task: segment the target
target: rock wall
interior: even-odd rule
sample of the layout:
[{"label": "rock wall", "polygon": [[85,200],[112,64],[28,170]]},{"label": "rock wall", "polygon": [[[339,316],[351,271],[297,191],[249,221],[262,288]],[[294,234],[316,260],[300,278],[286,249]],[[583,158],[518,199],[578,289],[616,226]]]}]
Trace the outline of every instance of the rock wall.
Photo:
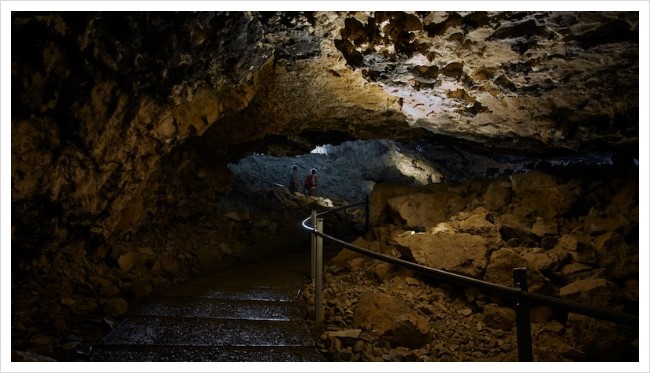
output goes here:
[{"label": "rock wall", "polygon": [[138,208],[141,199],[153,199],[145,185],[160,166],[160,158],[193,137],[203,156],[224,164],[252,151],[276,154],[299,154],[317,145],[353,139],[385,138],[431,140],[440,135],[448,145],[456,137],[479,141],[493,150],[504,147],[547,153],[553,149],[616,148],[638,143],[638,14],[632,12],[412,13],[390,12],[243,13],[79,12],[42,13],[16,12],[12,15],[12,206],[14,210],[13,237],[17,259],[34,257],[41,249],[54,249],[71,240],[102,242],[126,226],[142,224],[146,208]]},{"label": "rock wall", "polygon": [[[39,327],[52,322],[62,331],[69,327],[58,315],[42,315],[44,309],[66,310],[97,326],[98,314],[114,315],[124,311],[124,294],[144,294],[154,280],[143,280],[138,274],[155,267],[166,282],[193,271],[200,249],[198,243],[152,254],[145,243],[123,247],[139,231],[145,237],[167,223],[191,224],[207,214],[224,227],[223,235],[208,239],[219,247],[219,257],[204,261],[218,265],[221,258],[242,256],[256,244],[233,236],[225,230],[273,230],[271,222],[251,227],[245,213],[229,202],[235,191],[227,164],[253,152],[281,155],[299,155],[317,146],[359,139],[391,139],[439,144],[495,153],[502,149],[539,154],[599,148],[638,155],[638,12],[407,13],[397,12],[151,12],[11,12],[12,89],[11,130],[12,280],[25,298],[12,299],[20,338],[38,341],[49,354],[53,339],[44,337]],[[102,288],[101,300],[83,298]],[[54,278],[59,286],[40,287]],[[518,227],[510,227],[514,235],[522,233]],[[210,211],[224,212],[217,219]]]},{"label": "rock wall", "polygon": [[[593,176],[565,178],[539,172],[531,172],[482,182],[472,181],[434,188],[406,188],[377,184],[373,193],[372,210],[390,210],[386,215],[377,214],[372,231],[352,242],[357,246],[431,267],[509,287],[513,286],[513,268],[526,267],[529,292],[548,295],[608,310],[639,315],[639,240],[638,180],[633,174],[605,182]],[[511,301],[477,288],[456,286],[343,249],[324,269],[324,326],[313,328],[322,352],[334,361],[517,361],[516,323]],[[639,329],[557,309],[540,304],[532,304],[531,316],[534,361],[639,361]],[[306,318],[313,320],[313,284],[305,287]]]},{"label": "rock wall", "polygon": [[[190,137],[201,134],[226,113],[241,110],[251,99],[256,87],[255,76],[272,53],[259,42],[263,29],[245,13],[223,14],[84,12],[40,14],[18,12],[12,16],[13,27],[12,54],[12,94],[15,100],[12,110],[12,206],[15,212],[13,239],[15,258],[30,257],[41,251],[51,251],[72,240],[106,240],[120,227],[139,224],[144,220],[146,207],[138,208],[147,181],[158,168],[161,157]],[[234,40],[224,36],[232,32],[239,36]]]}]

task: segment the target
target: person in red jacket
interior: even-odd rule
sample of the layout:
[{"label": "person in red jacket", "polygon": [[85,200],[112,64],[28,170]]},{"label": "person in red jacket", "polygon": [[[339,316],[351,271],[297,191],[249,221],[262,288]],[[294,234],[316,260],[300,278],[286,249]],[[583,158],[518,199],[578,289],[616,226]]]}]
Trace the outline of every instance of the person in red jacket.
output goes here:
[{"label": "person in red jacket", "polygon": [[310,169],[310,174],[306,176],[304,184],[303,191],[306,195],[307,193],[311,196],[316,196],[317,189],[318,185],[318,176],[317,172],[315,168]]}]

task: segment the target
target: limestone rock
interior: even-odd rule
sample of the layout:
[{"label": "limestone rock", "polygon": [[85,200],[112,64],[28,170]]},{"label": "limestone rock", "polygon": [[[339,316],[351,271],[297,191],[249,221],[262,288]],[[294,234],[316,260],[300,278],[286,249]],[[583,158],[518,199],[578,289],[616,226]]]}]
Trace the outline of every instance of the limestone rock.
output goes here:
[{"label": "limestone rock", "polygon": [[545,218],[536,219],[531,228],[531,233],[540,238],[550,235],[558,235],[558,227],[556,222]]},{"label": "limestone rock", "polygon": [[532,244],[534,241],[530,224],[527,220],[528,210],[527,208],[524,209],[517,207],[513,213],[504,214],[500,216],[501,222],[501,226],[499,230],[502,240],[507,241],[514,241],[514,244]]},{"label": "limestone rock", "polygon": [[383,262],[379,262],[372,267],[372,272],[377,279],[378,281],[383,282],[387,280],[394,269],[394,266],[391,264]]},{"label": "limestone rock", "polygon": [[119,266],[122,271],[127,272],[131,270],[135,265],[135,254],[133,253],[128,253],[119,257],[118,262]]},{"label": "limestone rock", "polygon": [[407,197],[394,197],[388,200],[388,205],[391,211],[393,211],[404,220],[407,227],[414,227],[423,226],[428,230],[437,224],[446,220],[449,216],[462,210],[465,206],[465,202],[458,194],[451,192],[438,192],[436,193],[431,193],[412,194]]},{"label": "limestone rock", "polygon": [[469,216],[458,216],[459,223],[459,229],[465,232],[478,235],[492,233],[495,231],[495,218],[489,211],[484,208],[479,207],[471,212]]},{"label": "limestone rock", "polygon": [[525,259],[529,266],[539,271],[544,272],[554,271],[558,268],[561,263],[556,256],[552,255],[547,252],[539,250],[533,250],[527,252],[523,254],[523,258]]},{"label": "limestone rock", "polygon": [[359,326],[370,333],[378,336],[382,336],[389,340],[393,346],[397,346],[420,347],[430,339],[428,322],[424,318],[413,311],[407,309],[398,301],[384,294],[376,293],[366,293],[360,297],[355,310],[354,317],[354,324]]},{"label": "limestone rock", "polygon": [[515,313],[513,309],[508,307],[503,307],[493,304],[486,304],[483,309],[483,321],[485,325],[491,328],[503,330],[512,330],[516,325],[516,320]]},{"label": "limestone rock", "polygon": [[486,207],[491,210],[495,211],[499,210],[505,206],[510,203],[511,199],[512,187],[510,181],[506,180],[497,182],[493,182],[488,185],[483,196],[483,200]]},{"label": "limestone rock", "polygon": [[614,283],[602,278],[597,279],[586,279],[573,282],[565,286],[560,289],[560,297],[584,304],[605,308],[620,308],[620,291]]},{"label": "limestone rock", "polygon": [[488,241],[482,236],[465,233],[452,234],[440,232],[433,234],[413,234],[395,238],[398,248],[404,257],[412,257],[416,262],[433,268],[445,270],[477,278],[485,269],[487,265],[487,257],[489,252]]},{"label": "limestone rock", "polygon": [[325,333],[327,338],[336,338],[340,340],[343,345],[352,345],[360,339],[361,333],[361,329],[345,329],[347,330],[331,331]]},{"label": "limestone rock", "polygon": [[630,248],[623,237],[614,231],[609,231],[605,233],[594,238],[594,249],[597,257],[599,267],[606,268],[610,273],[611,279],[627,278],[638,274],[638,253],[634,252]]},{"label": "limestone rock", "polygon": [[613,217],[608,216],[600,212],[595,209],[591,209],[589,213],[585,218],[584,223],[584,230],[587,234],[596,235],[608,232],[617,232],[624,233],[626,229],[629,225],[629,221],[624,216],[620,215]]},{"label": "limestone rock", "polygon": [[561,272],[563,276],[568,277],[576,274],[582,272],[588,271],[593,269],[593,267],[577,262],[571,262],[561,267]]},{"label": "limestone rock", "polygon": [[528,291],[550,294],[554,294],[554,288],[548,279],[536,269],[529,265],[525,258],[520,255],[514,250],[510,248],[502,248],[495,251],[490,255],[489,262],[485,271],[485,275],[483,279],[487,281],[510,287],[514,286],[513,273],[513,268],[527,268],[528,286]]}]

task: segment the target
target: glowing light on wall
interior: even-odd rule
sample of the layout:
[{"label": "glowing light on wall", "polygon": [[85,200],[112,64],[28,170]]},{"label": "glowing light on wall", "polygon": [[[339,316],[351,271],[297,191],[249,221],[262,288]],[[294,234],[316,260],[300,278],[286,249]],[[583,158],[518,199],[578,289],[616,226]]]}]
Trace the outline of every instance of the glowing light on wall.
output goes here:
[{"label": "glowing light on wall", "polygon": [[424,185],[432,183],[439,183],[442,179],[442,174],[435,169],[425,161],[415,159],[397,151],[394,150],[390,152],[390,158],[395,166],[403,175],[415,178],[416,183]]}]

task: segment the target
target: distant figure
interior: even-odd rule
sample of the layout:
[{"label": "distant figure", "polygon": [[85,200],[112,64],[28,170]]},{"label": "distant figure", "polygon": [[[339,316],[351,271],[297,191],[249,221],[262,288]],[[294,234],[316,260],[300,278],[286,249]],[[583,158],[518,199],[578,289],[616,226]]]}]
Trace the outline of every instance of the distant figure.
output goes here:
[{"label": "distant figure", "polygon": [[299,188],[298,169],[297,165],[293,165],[291,176],[290,174],[289,187],[290,191],[292,194],[298,191]]},{"label": "distant figure", "polygon": [[304,184],[303,191],[306,195],[307,193],[311,196],[316,196],[317,189],[318,185],[318,175],[315,168],[310,169],[310,174],[306,176]]}]

